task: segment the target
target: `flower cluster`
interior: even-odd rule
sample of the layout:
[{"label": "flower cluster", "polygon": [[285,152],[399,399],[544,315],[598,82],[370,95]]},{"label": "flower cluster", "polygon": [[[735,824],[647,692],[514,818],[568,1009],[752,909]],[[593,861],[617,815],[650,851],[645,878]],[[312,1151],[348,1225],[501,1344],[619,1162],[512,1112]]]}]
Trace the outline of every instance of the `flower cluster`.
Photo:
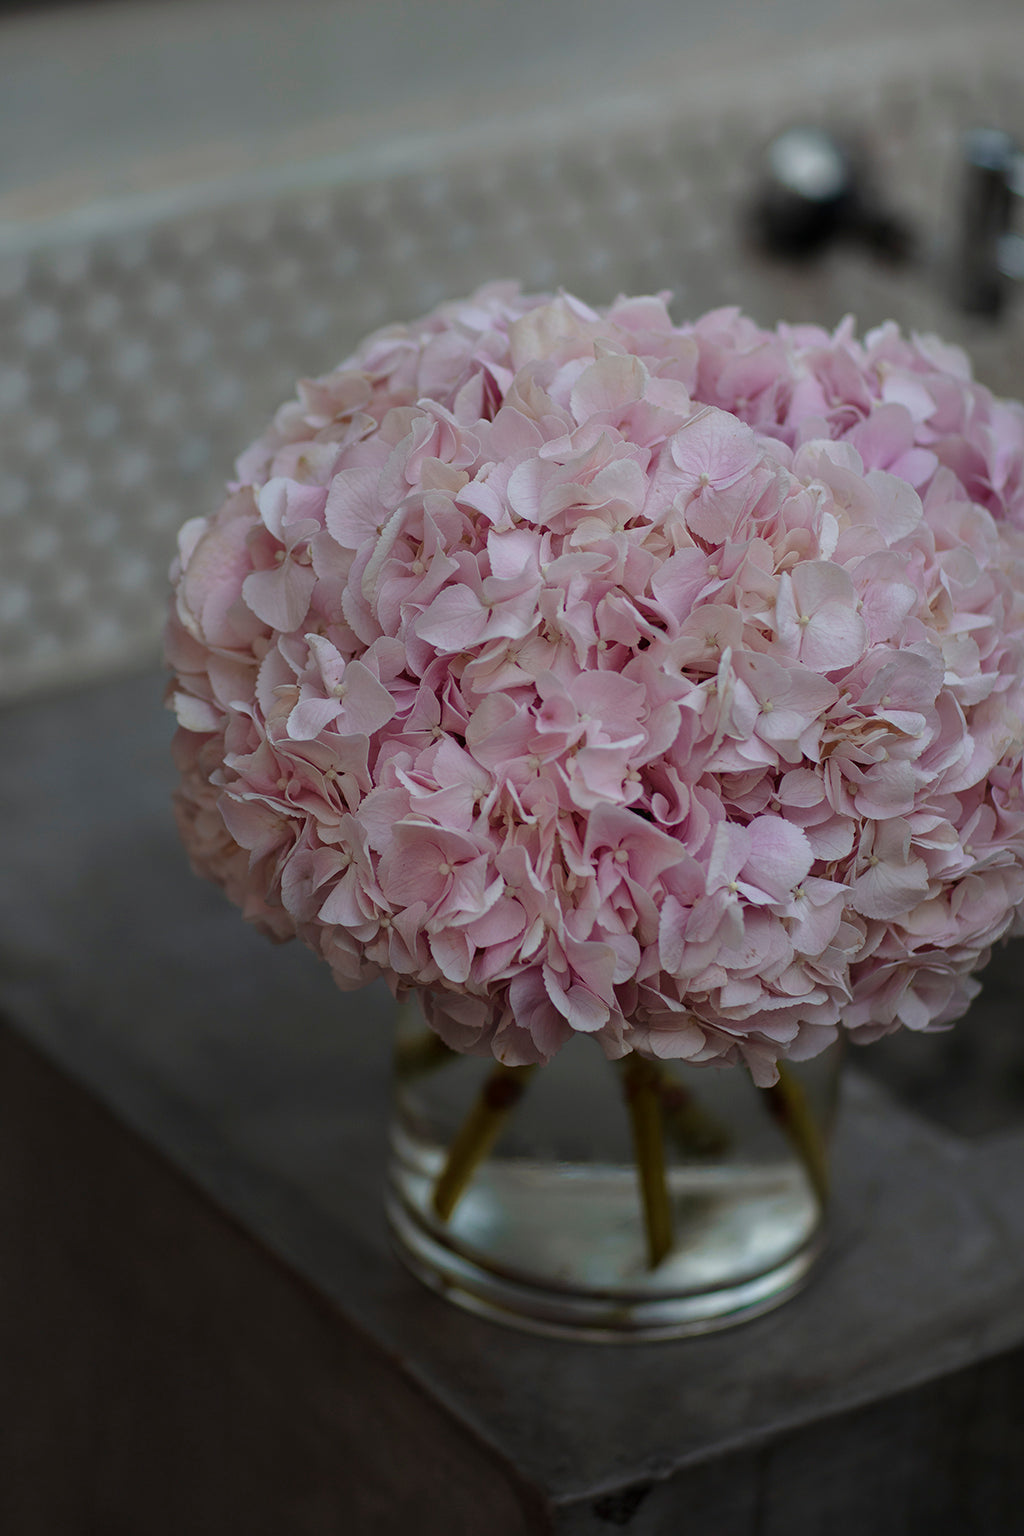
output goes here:
[{"label": "flower cluster", "polygon": [[415,324],[377,332],[338,371],[306,383],[239,463],[237,481],[219,512],[183,528],[167,644],[178,716],[179,823],[194,862],[274,937],[302,937],[348,989],[383,974],[395,990],[421,989],[430,1023],[451,1046],[517,1063],[549,1058],[575,1030],[597,1035],[607,1052],[747,1065],[766,1084],[780,1056],[810,1057],[846,1028],[857,1038],[948,1022],[966,1007],[977,970],[1024,900],[1024,407],[992,398],[957,350],[885,326],[858,341],[851,326],[761,328],[731,309],[676,327],[662,298],[621,299],[605,311],[496,284]]}]

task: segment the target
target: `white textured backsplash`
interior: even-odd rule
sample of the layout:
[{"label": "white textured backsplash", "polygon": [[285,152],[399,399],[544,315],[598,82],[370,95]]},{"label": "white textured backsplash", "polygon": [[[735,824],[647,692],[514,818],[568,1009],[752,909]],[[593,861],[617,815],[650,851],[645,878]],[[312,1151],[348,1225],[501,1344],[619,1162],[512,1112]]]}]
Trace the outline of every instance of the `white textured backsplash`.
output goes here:
[{"label": "white textured backsplash", "polygon": [[[235,457],[301,375],[335,365],[364,333],[389,321],[413,316],[492,277],[517,278],[526,289],[568,288],[597,303],[623,292],[674,289],[677,320],[715,305],[738,303],[761,321],[815,319],[830,324],[852,311],[864,329],[890,314],[908,328],[936,331],[969,347],[981,378],[1001,393],[1024,393],[1024,293],[995,327],[957,315],[947,300],[943,252],[954,236],[957,136],[969,125],[991,122],[1024,137],[1024,55],[988,44],[981,50],[911,46],[798,67],[744,91],[735,79],[716,108],[713,81],[609,105],[604,111],[496,124],[475,144],[463,138],[409,139],[375,160],[317,161],[171,197],[133,198],[38,225],[0,222],[0,698],[150,663],[157,654],[175,531],[186,518],[214,509]],[[920,245],[913,266],[889,269],[865,251],[841,247],[807,268],[767,261],[745,245],[742,227],[756,153],[774,130],[801,119],[859,130],[885,198],[914,228]]]}]

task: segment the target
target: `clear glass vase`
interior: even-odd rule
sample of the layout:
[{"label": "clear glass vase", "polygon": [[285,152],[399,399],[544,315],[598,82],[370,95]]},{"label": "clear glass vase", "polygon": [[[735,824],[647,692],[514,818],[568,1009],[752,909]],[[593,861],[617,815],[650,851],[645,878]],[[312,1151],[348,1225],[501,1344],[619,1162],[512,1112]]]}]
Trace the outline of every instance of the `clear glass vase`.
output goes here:
[{"label": "clear glass vase", "polygon": [[823,1244],[827,1187],[826,1146],[836,1101],[839,1053],[836,1047],[810,1063],[788,1064],[778,1089],[757,1089],[744,1069],[693,1068],[683,1063],[608,1062],[594,1041],[576,1037],[546,1067],[505,1070],[491,1059],[455,1055],[427,1030],[417,1004],[400,1008],[392,1121],[388,1214],[401,1256],[422,1281],[465,1308],[535,1331],[599,1340],[670,1338],[726,1326],[775,1307],[799,1287]]}]

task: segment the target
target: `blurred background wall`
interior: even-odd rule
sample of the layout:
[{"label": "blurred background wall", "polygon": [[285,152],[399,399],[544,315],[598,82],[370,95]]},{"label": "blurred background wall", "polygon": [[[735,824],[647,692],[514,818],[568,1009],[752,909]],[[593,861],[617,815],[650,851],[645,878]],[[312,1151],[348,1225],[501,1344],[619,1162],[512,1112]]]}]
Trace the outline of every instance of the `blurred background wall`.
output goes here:
[{"label": "blurred background wall", "polygon": [[[968,342],[988,382],[1010,389],[1011,335],[967,325],[950,305],[941,266],[954,239],[956,144],[963,127],[979,120],[1020,133],[1018,61],[1024,52],[1018,0],[809,0],[633,0],[347,0],[124,0],[120,3],[0,6],[0,532],[0,700],[154,661],[176,528],[214,504],[235,457],[300,375],[332,367],[366,331],[503,276],[536,290],[564,285],[599,303],[622,291],[674,290],[677,316],[736,302],[767,324],[783,317],[835,323],[850,310],[864,327],[888,316]],[[915,263],[896,271],[850,243],[800,267],[756,259],[743,241],[760,151],[771,135],[795,119],[845,129],[861,141],[881,196],[915,236]]]},{"label": "blurred background wall", "polygon": [[[1012,0],[821,0],[581,0],[193,0],[122,0],[118,3],[0,7],[0,124],[5,150],[0,168],[0,216],[58,210],[87,197],[201,179],[237,167],[380,146],[382,141],[441,128],[472,133],[493,120],[536,107],[592,106],[596,98],[674,87],[684,97],[708,68],[755,62],[765,76],[808,49],[838,49],[898,35],[931,46],[936,29],[968,23],[975,29],[1020,11]],[[743,89],[738,80],[733,101],[720,93],[719,108],[737,104]]]}]

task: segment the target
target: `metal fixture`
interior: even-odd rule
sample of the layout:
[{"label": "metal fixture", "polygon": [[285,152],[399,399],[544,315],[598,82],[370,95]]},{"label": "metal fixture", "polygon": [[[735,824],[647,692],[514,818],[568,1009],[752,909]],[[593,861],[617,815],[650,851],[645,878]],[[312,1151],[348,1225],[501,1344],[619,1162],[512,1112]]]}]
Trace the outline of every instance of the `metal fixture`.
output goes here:
[{"label": "metal fixture", "polygon": [[891,260],[903,259],[910,253],[911,239],[907,226],[884,207],[873,189],[864,155],[855,145],[819,127],[806,124],[790,126],[767,145],[759,171],[759,185],[753,208],[753,234],[759,245],[774,254],[795,257],[811,257],[839,238],[867,245],[878,255]]},{"label": "metal fixture", "polygon": [[962,141],[963,162],[959,237],[955,254],[954,295],[956,302],[968,312],[993,316],[999,314],[1012,281],[1024,281],[1024,235],[1013,229],[1014,214],[1024,203],[1024,154],[1009,134],[993,128],[974,128],[964,134]]}]

